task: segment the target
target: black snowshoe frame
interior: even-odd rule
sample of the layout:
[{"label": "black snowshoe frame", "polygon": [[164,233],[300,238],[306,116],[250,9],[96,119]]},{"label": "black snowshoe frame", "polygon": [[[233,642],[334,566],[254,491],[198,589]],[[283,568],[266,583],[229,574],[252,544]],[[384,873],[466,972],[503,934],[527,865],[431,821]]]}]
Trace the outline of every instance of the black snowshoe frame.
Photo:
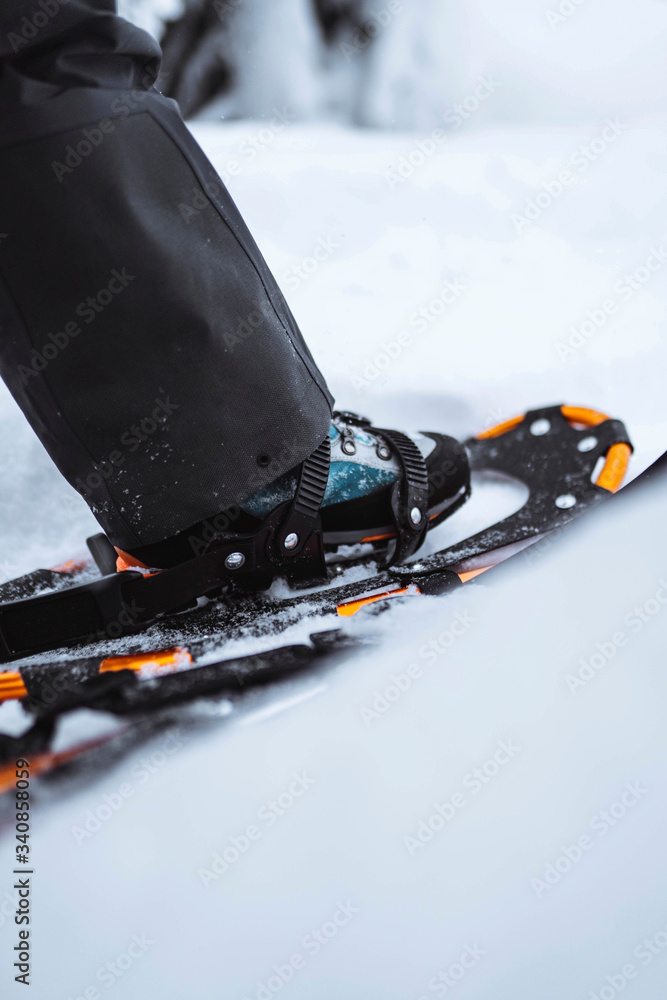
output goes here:
[{"label": "black snowshoe frame", "polygon": [[[326,601],[335,608],[376,593],[413,588],[420,593],[440,593],[461,582],[458,574],[472,568],[476,557],[537,538],[568,523],[615,490],[621,483],[632,448],[624,424],[594,411],[561,406],[537,409],[465,442],[472,471],[493,471],[524,482],[530,494],[521,510],[459,544],[406,564],[422,543],[429,527],[428,504],[429,481],[425,462],[414,442],[399,432],[374,428],[366,419],[350,413],[338,413],[337,418],[381,435],[398,458],[403,472],[391,493],[396,535],[384,570],[364,582],[326,590]],[[0,662],[9,662],[45,651],[138,633],[172,613],[196,605],[198,597],[224,594],[234,608],[234,596],[265,590],[277,576],[297,586],[324,584],[335,578],[336,565],[326,564],[319,511],[329,475],[330,442],[328,437],[302,465],[295,497],[274,510],[255,532],[245,535],[218,534],[209,550],[173,568],[149,574],[135,571],[110,572],[116,552],[103,534],[88,541],[102,578],[37,596],[23,596],[48,579],[48,571],[38,571],[0,588],[0,596],[19,598],[0,605]],[[606,465],[594,484],[592,474],[603,458]]]}]

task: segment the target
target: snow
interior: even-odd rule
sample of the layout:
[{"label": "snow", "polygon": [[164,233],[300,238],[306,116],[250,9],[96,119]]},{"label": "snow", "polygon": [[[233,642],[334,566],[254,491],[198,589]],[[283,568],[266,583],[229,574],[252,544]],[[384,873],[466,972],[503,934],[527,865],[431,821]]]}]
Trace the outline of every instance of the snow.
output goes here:
[{"label": "snow", "polygon": [[[168,727],[79,784],[57,781],[35,799],[34,997],[77,997],[93,988],[125,998],[258,998],[388,1000],[449,995],[428,985],[439,972],[456,977],[464,948],[483,950],[450,993],[473,1000],[592,998],[636,968],[626,992],[639,1000],[657,1000],[667,981],[667,954],[640,950],[667,926],[664,838],[665,728],[664,504],[658,487],[587,522],[487,585],[476,583],[448,599],[422,598],[370,622],[379,645],[294,683],[253,695],[237,710],[208,703],[168,715]],[[357,132],[332,124],[290,124],[279,132],[251,122],[224,127],[200,122],[192,128],[220,172],[239,162],[228,185],[279,280],[341,407],[365,411],[382,426],[434,428],[464,437],[535,405],[563,401],[593,406],[625,419],[636,447],[633,476],[665,449],[666,302],[665,115],[626,120],[613,140],[602,116],[590,124],[531,129],[509,125],[453,133],[414,167],[428,134]],[[1,550],[6,576],[76,555],[96,522],[50,464],[6,390],[0,390]],[[573,179],[531,224],[517,228],[513,219],[568,167]],[[5,896],[0,905],[0,948],[6,982],[16,935]],[[420,847],[408,842],[434,814],[437,803],[450,818]],[[519,501],[501,486],[479,503],[474,518]],[[558,353],[590,311],[600,322],[570,353]],[[630,296],[616,284],[650,260],[656,267]],[[604,663],[573,693],[566,679],[597,655]],[[581,171],[571,158],[598,138],[605,149]],[[506,748],[477,792],[469,773],[491,761],[503,741]],[[133,935],[146,936],[130,962],[96,973],[127,950]],[[12,841],[5,834],[0,867],[9,893]],[[262,986],[300,954],[287,985]],[[92,733],[89,715],[68,724],[71,739]],[[463,510],[437,538],[439,545],[473,516]],[[15,708],[1,708],[0,727],[16,728]],[[548,864],[558,865],[552,886],[540,889]],[[614,822],[603,835],[600,811],[612,807]],[[214,855],[227,851],[228,869],[217,875]],[[386,694],[388,708],[375,718],[367,713]],[[90,813],[100,812],[99,829],[86,836]],[[324,927],[323,944],[315,951],[311,930]],[[282,795],[282,815],[266,804]],[[393,181],[403,161],[407,177]]]},{"label": "snow", "polygon": [[[341,31],[327,46],[315,16],[313,0],[218,0],[219,25],[213,17],[206,34],[187,55],[177,74],[194,82],[208,73],[219,77],[220,64],[231,68],[231,87],[199,113],[206,120],[250,118],[270,120],[277,108],[287,107],[298,119],[320,121],[323,117],[386,129],[431,130],[458,104],[473,99],[481,80],[492,78],[500,84],[492,100],[483,101],[473,116],[478,124],[583,124],[615,114],[631,116],[664,110],[665,69],[663,56],[667,29],[667,8],[655,0],[634,0],[631,17],[625,0],[459,0],[334,0],[329,5],[355,10],[358,27]],[[199,0],[119,0],[120,13],[160,38],[165,21],[178,17],[185,6],[196,6]]]}]

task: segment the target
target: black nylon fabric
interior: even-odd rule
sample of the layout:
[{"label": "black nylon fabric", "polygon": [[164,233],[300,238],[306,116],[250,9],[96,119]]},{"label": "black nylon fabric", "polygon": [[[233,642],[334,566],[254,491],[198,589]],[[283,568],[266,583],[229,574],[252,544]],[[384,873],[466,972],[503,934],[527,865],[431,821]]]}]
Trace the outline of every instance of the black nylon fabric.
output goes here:
[{"label": "black nylon fabric", "polygon": [[125,549],[160,541],[216,514],[306,459],[328,432],[332,399],[283,297],[223,183],[182,122],[177,106],[157,93],[160,49],[148,35],[114,15],[112,0],[3,0],[0,16],[0,373],[61,472],[80,491],[114,544]]}]

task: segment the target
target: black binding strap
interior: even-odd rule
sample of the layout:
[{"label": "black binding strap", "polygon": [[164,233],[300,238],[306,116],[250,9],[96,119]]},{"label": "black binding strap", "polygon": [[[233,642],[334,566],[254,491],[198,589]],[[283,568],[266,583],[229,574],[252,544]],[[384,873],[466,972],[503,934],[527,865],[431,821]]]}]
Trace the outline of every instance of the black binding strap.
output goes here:
[{"label": "black binding strap", "polygon": [[365,431],[383,438],[398,458],[402,474],[392,491],[391,504],[396,532],[396,546],[386,565],[394,565],[403,561],[415,553],[422,544],[428,530],[428,508],[429,486],[427,466],[419,448],[410,437],[399,431],[374,427],[369,419],[350,411],[334,411],[334,419],[345,425],[358,426]]},{"label": "black binding strap", "polygon": [[279,560],[292,559],[301,553],[314,532],[320,529],[320,520],[319,513],[328,482],[331,457],[331,444],[329,434],[315,450],[303,463],[296,492],[283,523],[276,536],[277,556]]},{"label": "black binding strap", "polygon": [[303,463],[295,496],[275,532],[270,559],[276,567],[276,572],[284,575],[293,586],[303,587],[325,582],[328,578],[320,516],[320,507],[326,490],[329,474],[331,451],[329,435]]},{"label": "black binding strap", "polygon": [[396,529],[396,546],[388,565],[402,562],[416,552],[423,542],[428,529],[428,494],[429,486],[426,462],[419,448],[411,438],[399,431],[372,427],[368,429],[383,437],[398,457],[403,474],[392,490],[391,503]]}]

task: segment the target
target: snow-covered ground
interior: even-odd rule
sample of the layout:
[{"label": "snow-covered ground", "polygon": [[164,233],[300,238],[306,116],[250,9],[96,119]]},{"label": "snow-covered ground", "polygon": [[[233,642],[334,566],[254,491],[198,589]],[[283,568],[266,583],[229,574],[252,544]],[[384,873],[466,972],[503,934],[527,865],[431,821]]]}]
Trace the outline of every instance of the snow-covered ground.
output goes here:
[{"label": "snow-covered ground", "polygon": [[[452,599],[423,599],[377,619],[381,644],[339,666],[257,698],[235,717],[222,704],[201,731],[187,727],[175,712],[172,742],[143,746],[75,790],[54,785],[35,810],[34,997],[117,997],[258,998],[386,1000],[449,996],[479,1000],[612,1000],[620,991],[637,1000],[660,1000],[667,984],[667,869],[663,850],[667,737],[664,732],[667,547],[660,495],[651,491],[528,559],[493,586],[473,585]],[[274,271],[341,406],[367,413],[381,425],[443,429],[461,438],[535,405],[564,401],[597,407],[625,420],[636,446],[631,473],[639,473],[667,447],[665,395],[667,274],[667,119],[657,116],[554,130],[494,128],[433,139],[429,134],[361,133],[332,126],[196,124],[194,132],[225,179]],[[4,389],[0,390],[1,552],[5,576],[71,556],[95,524],[84,505],[59,477]],[[0,907],[0,954],[7,983],[15,934],[5,896]],[[3,885],[11,886],[10,841],[0,846]],[[85,825],[99,808],[105,818],[90,836]],[[124,960],[133,935],[143,939]]]}]

